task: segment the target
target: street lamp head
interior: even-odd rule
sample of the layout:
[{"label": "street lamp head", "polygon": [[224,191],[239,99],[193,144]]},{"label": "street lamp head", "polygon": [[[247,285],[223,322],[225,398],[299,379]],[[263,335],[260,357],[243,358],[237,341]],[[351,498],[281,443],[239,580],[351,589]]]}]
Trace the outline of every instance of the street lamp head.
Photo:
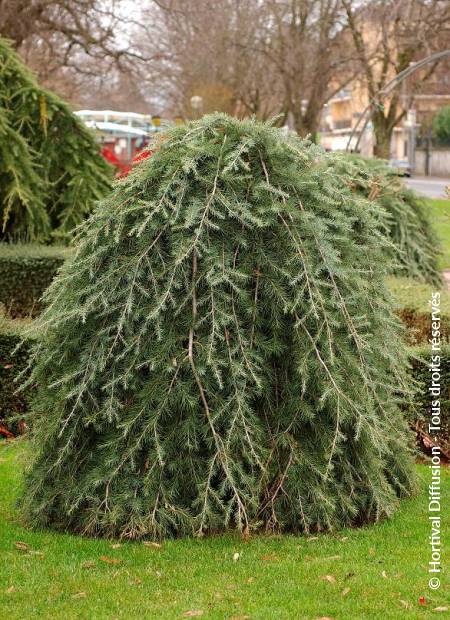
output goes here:
[{"label": "street lamp head", "polygon": [[203,99],[200,95],[195,95],[190,98],[190,102],[192,109],[196,110],[200,110],[202,107],[203,103]]}]

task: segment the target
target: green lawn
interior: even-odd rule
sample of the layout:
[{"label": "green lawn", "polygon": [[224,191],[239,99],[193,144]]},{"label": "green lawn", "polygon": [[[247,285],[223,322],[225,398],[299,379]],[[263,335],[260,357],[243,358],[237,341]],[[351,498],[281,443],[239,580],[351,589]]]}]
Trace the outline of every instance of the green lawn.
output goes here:
[{"label": "green lawn", "polygon": [[[285,536],[281,537],[254,536],[248,543],[233,535],[164,542],[160,548],[140,543],[116,543],[48,532],[32,532],[22,525],[14,507],[20,484],[20,472],[27,447],[23,440],[11,444],[0,442],[0,618],[27,620],[32,618],[73,619],[166,619],[201,616],[206,619],[227,619],[294,620],[328,618],[339,620],[448,617],[446,612],[433,611],[437,607],[448,606],[450,587],[448,579],[437,592],[429,590],[427,573],[429,528],[426,493],[404,502],[392,520],[370,527],[310,538]],[[450,470],[445,470],[443,480],[443,506],[450,504]],[[428,467],[418,466],[423,490],[428,483]],[[425,596],[425,606],[418,603],[421,596]]]},{"label": "green lawn", "polygon": [[[429,315],[430,309],[430,304],[431,288],[429,284],[424,284],[410,278],[390,276],[385,280],[393,298],[396,309],[408,308],[418,313]],[[442,315],[450,316],[450,292],[444,287],[441,291],[441,302],[440,307]]]},{"label": "green lawn", "polygon": [[441,269],[450,269],[450,200],[428,200],[430,207],[430,216],[433,224],[441,240],[444,252],[440,262]]}]

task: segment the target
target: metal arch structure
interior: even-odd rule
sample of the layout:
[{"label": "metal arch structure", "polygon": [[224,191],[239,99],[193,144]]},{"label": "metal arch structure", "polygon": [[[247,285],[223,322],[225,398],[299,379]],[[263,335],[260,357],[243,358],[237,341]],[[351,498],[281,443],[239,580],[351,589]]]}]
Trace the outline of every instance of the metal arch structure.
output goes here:
[{"label": "metal arch structure", "polygon": [[[429,63],[438,61],[446,57],[450,57],[450,49],[448,49],[428,56],[423,59],[412,64],[401,72],[394,78],[387,83],[377,94],[377,99],[381,100],[387,96],[400,84],[408,77],[416,71]],[[361,123],[364,119],[364,123],[360,132],[354,148],[355,152],[358,148],[362,137],[370,120],[370,112],[375,102],[372,100],[367,106],[362,113],[354,127],[347,142],[346,151],[350,150],[351,142],[355,136]]]}]

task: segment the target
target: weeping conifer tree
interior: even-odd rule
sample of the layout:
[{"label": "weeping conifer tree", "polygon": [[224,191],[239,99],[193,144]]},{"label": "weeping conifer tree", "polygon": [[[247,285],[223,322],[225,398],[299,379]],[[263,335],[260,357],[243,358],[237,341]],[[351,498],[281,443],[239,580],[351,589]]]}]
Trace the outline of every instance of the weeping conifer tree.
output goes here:
[{"label": "weeping conifer tree", "polygon": [[360,193],[370,201],[378,204],[385,213],[381,221],[382,225],[387,225],[388,236],[392,243],[389,253],[391,265],[390,272],[395,275],[410,277],[438,287],[442,286],[442,279],[438,264],[441,249],[439,240],[431,224],[425,200],[414,191],[406,188],[404,182],[384,160],[374,158],[368,159],[357,155],[333,154],[329,155],[330,163],[353,190]]},{"label": "weeping conifer tree", "polygon": [[26,479],[22,505],[30,522],[89,534],[135,538],[200,534],[230,528],[309,532],[374,521],[392,513],[400,497],[412,493],[411,459],[405,442],[405,426],[398,408],[399,393],[406,388],[405,351],[383,282],[386,266],[378,209],[359,195],[352,195],[327,164],[322,149],[298,139],[287,141],[279,130],[265,124],[214,115],[169,131],[145,161],[100,204],[80,235],[76,251],[47,293],[48,307],[38,326],[41,334],[31,381],[36,384],[34,458]]},{"label": "weeping conifer tree", "polygon": [[110,167],[102,157],[93,135],[62,100],[54,94],[40,87],[34,77],[8,42],[0,37],[0,239],[13,239],[47,241],[52,236],[62,240],[70,238],[74,228],[90,214],[95,203],[109,192],[112,176]]}]

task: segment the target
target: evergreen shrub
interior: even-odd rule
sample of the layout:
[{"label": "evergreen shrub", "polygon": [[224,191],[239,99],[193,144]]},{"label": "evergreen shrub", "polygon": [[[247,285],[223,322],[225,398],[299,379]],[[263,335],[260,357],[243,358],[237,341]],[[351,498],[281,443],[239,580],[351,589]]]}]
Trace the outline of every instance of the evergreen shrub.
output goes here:
[{"label": "evergreen shrub", "polygon": [[67,248],[59,246],[45,246],[34,244],[0,244],[0,302],[9,316],[16,317],[36,316],[41,310],[41,297],[70,253]]},{"label": "evergreen shrub", "polygon": [[252,528],[273,531],[310,532],[375,521],[393,513],[399,497],[409,495],[414,487],[406,430],[397,395],[407,386],[407,351],[384,284],[386,241],[380,230],[379,206],[348,190],[328,164],[322,149],[299,139],[286,139],[278,129],[253,121],[239,121],[220,114],[170,130],[143,162],[102,202],[80,234],[75,255],[67,261],[46,294],[48,306],[38,322],[41,337],[34,351],[34,368],[30,381],[38,386],[34,407],[34,459],[26,478],[22,507],[31,523],[96,535],[134,538],[202,534],[233,527],[247,534]]},{"label": "evergreen shrub", "polygon": [[72,235],[73,230],[91,211],[95,203],[109,191],[112,176],[111,168],[102,157],[94,136],[62,100],[54,94],[40,87],[35,78],[6,40],[0,37],[0,238],[27,241],[57,239],[65,241]]},{"label": "evergreen shrub", "polygon": [[22,391],[17,391],[19,387],[19,377],[22,372],[26,373],[32,340],[25,334],[30,326],[29,321],[19,320],[13,320],[0,313],[0,425],[5,427],[14,434],[18,433],[20,423],[29,412],[32,390],[31,386]]},{"label": "evergreen shrub", "polygon": [[448,145],[450,142],[450,106],[444,106],[437,111],[433,118],[432,126],[434,135],[440,143]]},{"label": "evergreen shrub", "polygon": [[392,244],[388,252],[389,260],[391,264],[390,272],[394,275],[413,278],[419,281],[438,286],[442,286],[442,279],[438,264],[441,249],[440,242],[432,226],[428,213],[427,202],[415,192],[405,187],[404,182],[384,160],[373,158],[367,159],[362,156],[342,154],[329,154],[330,164],[353,191],[362,195],[378,206],[383,213],[380,224],[387,227],[387,232]]},{"label": "evergreen shrub", "polygon": [[428,343],[415,346],[411,350],[411,375],[420,386],[414,400],[414,406],[407,407],[407,416],[410,426],[416,434],[417,445],[428,454],[433,445],[438,445],[443,455],[450,460],[450,344],[444,344],[441,349],[440,380],[441,389],[440,404],[441,432],[435,434],[434,430],[430,433],[429,425],[431,418],[431,398],[429,390],[430,380],[430,345]]}]

